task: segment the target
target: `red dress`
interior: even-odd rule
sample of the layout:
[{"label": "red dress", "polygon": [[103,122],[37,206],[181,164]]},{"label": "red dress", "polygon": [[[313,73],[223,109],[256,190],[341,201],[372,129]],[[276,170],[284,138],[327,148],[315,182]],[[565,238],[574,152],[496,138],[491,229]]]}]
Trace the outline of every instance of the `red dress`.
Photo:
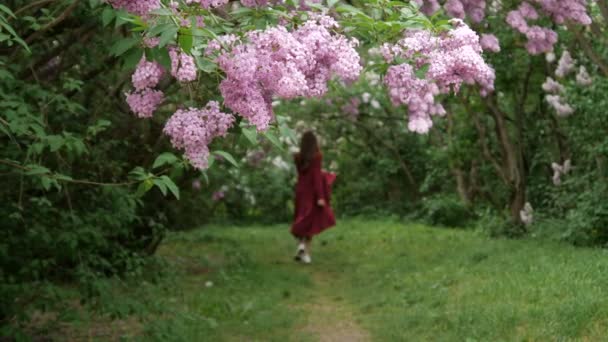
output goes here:
[{"label": "red dress", "polygon": [[[298,168],[298,181],[296,187],[294,222],[291,229],[291,233],[298,238],[307,237],[309,238],[335,225],[335,217],[330,205],[331,189],[331,185],[335,178],[335,174],[331,173],[326,173],[321,171],[322,155],[317,153],[307,168],[303,169]],[[325,199],[325,206],[321,207],[316,204],[319,199]],[[298,165],[297,161],[298,155],[295,155],[296,165]]]}]

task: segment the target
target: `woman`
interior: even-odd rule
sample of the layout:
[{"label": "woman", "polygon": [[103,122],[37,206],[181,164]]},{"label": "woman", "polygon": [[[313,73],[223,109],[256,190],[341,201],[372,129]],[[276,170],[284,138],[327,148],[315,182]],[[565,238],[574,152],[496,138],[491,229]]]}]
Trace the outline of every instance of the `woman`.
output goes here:
[{"label": "woman", "polygon": [[294,155],[295,162],[298,173],[295,198],[295,219],[290,231],[299,241],[295,260],[307,263],[311,263],[311,243],[312,237],[335,225],[335,217],[330,206],[331,184],[335,178],[335,174],[321,172],[322,158],[315,135],[310,130],[301,137],[300,152]]}]

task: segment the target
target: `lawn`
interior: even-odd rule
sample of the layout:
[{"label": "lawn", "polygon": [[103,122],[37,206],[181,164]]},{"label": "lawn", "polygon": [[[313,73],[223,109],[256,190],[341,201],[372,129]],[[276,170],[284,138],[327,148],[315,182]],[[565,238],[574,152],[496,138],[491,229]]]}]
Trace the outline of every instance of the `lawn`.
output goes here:
[{"label": "lawn", "polygon": [[530,341],[565,340],[598,341],[608,336],[608,298],[604,295],[608,287],[606,252],[600,249],[583,249],[548,241],[489,239],[471,231],[453,230],[387,221],[345,220],[315,240],[312,265],[297,264],[291,260],[296,245],[284,226],[208,227],[186,232],[172,234],[160,248],[159,257],[165,262],[166,274],[159,279],[142,283],[110,281],[110,288],[87,319],[66,318],[62,324],[73,339],[101,340],[112,339],[174,341]]}]

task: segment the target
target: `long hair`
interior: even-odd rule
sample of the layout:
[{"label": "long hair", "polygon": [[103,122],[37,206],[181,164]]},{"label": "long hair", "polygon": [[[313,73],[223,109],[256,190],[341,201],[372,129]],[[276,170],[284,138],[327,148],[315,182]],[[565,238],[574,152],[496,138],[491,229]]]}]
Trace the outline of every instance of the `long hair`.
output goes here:
[{"label": "long hair", "polygon": [[315,156],[319,151],[318,143],[316,137],[312,131],[308,131],[303,134],[301,139],[300,146],[300,151],[296,160],[297,167],[300,169],[305,169],[308,167]]}]

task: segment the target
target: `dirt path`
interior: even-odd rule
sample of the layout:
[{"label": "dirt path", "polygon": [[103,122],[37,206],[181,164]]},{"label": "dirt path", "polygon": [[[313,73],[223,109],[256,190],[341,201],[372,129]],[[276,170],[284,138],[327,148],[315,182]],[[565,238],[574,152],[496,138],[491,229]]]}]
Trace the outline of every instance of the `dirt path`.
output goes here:
[{"label": "dirt path", "polygon": [[331,284],[327,275],[314,272],[313,277],[315,294],[308,303],[302,305],[302,309],[308,312],[308,318],[301,328],[300,333],[305,336],[311,338],[306,340],[325,342],[363,342],[372,341],[369,333],[360,326],[356,321],[354,317],[353,312],[348,303],[335,293],[331,291]]}]

